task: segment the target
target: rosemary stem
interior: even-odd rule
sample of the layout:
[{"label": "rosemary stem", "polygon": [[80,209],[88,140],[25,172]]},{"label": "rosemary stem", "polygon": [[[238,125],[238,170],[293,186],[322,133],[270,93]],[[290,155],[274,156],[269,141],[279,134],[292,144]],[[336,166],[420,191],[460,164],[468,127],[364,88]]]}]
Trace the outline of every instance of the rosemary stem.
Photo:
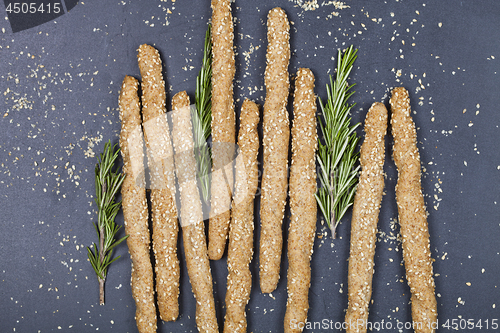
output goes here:
[{"label": "rosemary stem", "polygon": [[[335,214],[335,197],[333,192],[333,188],[331,186],[330,191],[331,206],[330,211],[330,227],[332,240],[336,238],[336,234],[335,229],[336,231]],[[330,174],[330,180],[331,184],[334,184],[334,174],[332,171]]]},{"label": "rosemary stem", "polygon": [[114,152],[116,145],[112,147],[111,142],[105,143],[104,152],[101,154],[95,169],[96,196],[95,201],[97,205],[97,221],[94,225],[99,241],[93,244],[93,252],[90,247],[87,247],[89,260],[97,276],[99,284],[99,297],[100,305],[104,305],[104,286],[106,278],[108,266],[114,261],[120,257],[112,258],[112,252],[114,247],[126,239],[127,235],[118,240],[115,239],[116,234],[120,228],[114,221],[121,202],[115,202],[116,195],[123,181],[125,176],[118,172],[113,172],[113,168],[116,160],[119,149],[115,154]]},{"label": "rosemary stem", "polygon": [[[105,258],[104,241],[104,227],[102,224],[99,228],[100,234],[101,236],[99,240],[99,258],[100,262],[104,262]],[[98,277],[99,285],[99,295],[100,305],[104,305],[104,287],[105,279]]]},{"label": "rosemary stem", "polygon": [[99,240],[99,259],[102,261],[100,262],[104,262],[105,253],[104,248],[104,234],[105,230],[104,225],[100,225],[99,227],[99,231],[101,236]]},{"label": "rosemary stem", "polygon": [[105,279],[98,278],[99,284],[99,295],[100,305],[104,305],[105,304],[104,297],[104,289]]},{"label": "rosemary stem", "polygon": [[335,216],[335,212],[332,208],[331,212],[332,216],[331,214],[330,226],[331,234],[332,239],[336,239],[336,227]]},{"label": "rosemary stem", "polygon": [[209,174],[212,166],[210,148],[206,142],[211,134],[211,94],[212,86],[211,82],[212,68],[212,55],[211,32],[211,26],[209,23],[205,36],[204,50],[201,69],[196,79],[195,103],[196,107],[195,114],[197,116],[192,118],[197,120],[193,125],[193,129],[196,151],[197,177],[199,182],[203,201],[208,204],[210,196],[210,178]]},{"label": "rosemary stem", "polygon": [[336,239],[336,227],[343,217],[348,208],[352,205],[357,181],[356,175],[359,167],[355,167],[359,154],[354,151],[358,141],[354,131],[359,124],[351,125],[350,110],[355,105],[349,105],[348,100],[354,92],[350,91],[354,85],[347,85],[347,79],[353,67],[357,51],[351,46],[343,53],[338,50],[337,70],[335,82],[330,75],[330,84],[326,86],[327,90],[327,100],[324,104],[319,97],[321,112],[318,119],[323,139],[318,140],[319,147],[318,156],[322,173],[320,177],[321,186],[316,197],[325,219],[332,233],[332,239]]}]

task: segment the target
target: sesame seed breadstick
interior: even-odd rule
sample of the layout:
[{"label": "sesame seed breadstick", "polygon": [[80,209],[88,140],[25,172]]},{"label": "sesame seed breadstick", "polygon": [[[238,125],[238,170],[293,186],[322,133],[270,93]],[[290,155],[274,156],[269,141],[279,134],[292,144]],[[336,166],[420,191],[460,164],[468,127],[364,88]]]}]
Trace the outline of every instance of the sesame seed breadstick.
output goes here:
[{"label": "sesame seed breadstick", "polygon": [[124,216],[125,232],[129,235],[127,243],[132,262],[131,285],[132,293],[136,306],[136,312],[135,317],[137,326],[140,333],[147,333],[156,332],[157,322],[154,298],[153,273],[150,258],[150,236],[148,226],[148,211],[144,175],[142,133],[141,128],[140,105],[138,94],[138,82],[134,77],[126,76],[123,81],[119,98],[120,117],[121,123],[120,144],[123,161],[123,171],[126,175],[121,188],[122,200],[122,207]]},{"label": "sesame seed breadstick", "polygon": [[316,101],[314,91],[314,76],[311,70],[301,67],[297,72],[294,96],[294,116],[292,128],[292,157],[289,186],[290,206],[291,214],[288,237],[288,260],[287,285],[288,297],[284,322],[284,333],[301,332],[303,328],[298,328],[292,323],[306,323],[309,305],[308,297],[311,278],[311,271],[310,262],[313,250],[317,218],[317,206],[315,195],[317,187],[316,180],[316,163],[315,156],[317,148],[316,107]]},{"label": "sesame seed breadstick", "polygon": [[434,332],[434,326],[437,320],[437,305],[435,295],[435,285],[433,277],[433,271],[426,209],[421,186],[421,168],[419,152],[417,146],[415,125],[411,117],[411,110],[408,91],[401,87],[393,89],[390,101],[391,109],[391,115],[392,134],[394,138],[393,157],[398,170],[398,180],[396,188],[396,195],[399,219],[402,237],[403,256],[405,264],[406,276],[411,292],[412,321],[416,323],[415,332],[420,333]]},{"label": "sesame seed breadstick", "polygon": [[178,223],[177,218],[177,210],[175,200],[175,186],[173,152],[169,131],[169,127],[166,117],[166,101],[165,84],[162,74],[162,63],[158,50],[151,46],[144,44],[139,47],[138,62],[142,78],[142,104],[143,126],[145,140],[148,151],[148,162],[151,178],[151,203],[153,235],[152,239],[155,258],[156,290],[160,318],[165,321],[175,321],[179,314],[179,306],[178,302],[180,269],[177,254]]},{"label": "sesame seed breadstick", "polygon": [[280,8],[274,8],[268,13],[267,29],[268,46],[266,55],[267,63],[265,74],[266,96],[263,115],[263,139],[264,155],[262,183],[261,206],[260,214],[261,222],[259,263],[260,267],[260,288],[263,293],[271,293],[278,285],[283,241],[282,237],[282,227],[287,191],[287,176],[289,139],[290,133],[287,106],[289,91],[289,79],[288,68],[290,56],[289,35],[289,23],[285,12]]},{"label": "sesame seed breadstick", "polygon": [[375,248],[378,218],[384,187],[384,174],[383,169],[385,153],[385,137],[387,130],[388,113],[384,104],[376,102],[369,108],[365,122],[365,138],[361,147],[360,156],[361,172],[354,200],[351,223],[351,229],[350,252],[348,274],[348,307],[345,319],[347,326],[346,333],[365,333],[367,329],[368,311],[369,302],[371,298]]},{"label": "sesame seed breadstick", "polygon": [[259,121],[259,112],[258,105],[247,99],[243,103],[240,116],[240,127],[238,139],[238,145],[241,151],[236,161],[235,184],[235,190],[232,208],[232,219],[230,227],[227,263],[228,267],[227,290],[225,299],[226,307],[226,312],[224,326],[224,333],[246,332],[247,326],[245,307],[249,300],[252,282],[252,278],[249,266],[253,256],[254,206],[254,198],[258,185],[258,169],[257,158],[259,147],[259,138],[257,128]]},{"label": "sesame seed breadstick", "polygon": [[173,142],[176,155],[175,164],[181,198],[181,210],[180,215],[186,261],[188,273],[196,303],[196,321],[199,332],[218,332],[218,325],[215,312],[211,271],[208,256],[201,202],[196,177],[196,162],[194,154],[194,149],[189,96],[183,91],[176,94],[172,99],[173,119]]},{"label": "sesame seed breadstick", "polygon": [[212,66],[212,113],[211,132],[213,145],[212,152],[213,161],[211,187],[211,206],[209,228],[208,250],[210,259],[217,260],[221,258],[224,252],[229,231],[231,194],[233,183],[233,173],[231,163],[233,159],[235,138],[235,117],[233,95],[233,81],[235,73],[235,63],[233,45],[233,23],[230,0],[211,0],[212,12],[212,51],[213,55]]}]

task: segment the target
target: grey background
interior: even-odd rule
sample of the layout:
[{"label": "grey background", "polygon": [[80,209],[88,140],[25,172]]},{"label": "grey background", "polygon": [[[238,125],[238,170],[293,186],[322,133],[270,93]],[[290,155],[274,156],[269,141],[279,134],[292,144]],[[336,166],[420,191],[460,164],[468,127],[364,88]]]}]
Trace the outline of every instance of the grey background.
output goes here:
[{"label": "grey background", "polygon": [[[106,306],[98,306],[98,282],[87,259],[86,246],[97,240],[92,224],[97,218],[94,201],[94,164],[106,141],[117,142],[120,127],[117,106],[118,93],[124,74],[140,78],[135,53],[141,43],[153,44],[162,53],[169,98],[183,89],[194,99],[195,80],[201,61],[204,33],[211,14],[209,1],[117,1],[81,1],[68,13],[43,25],[13,34],[4,7],[0,5],[0,95],[1,101],[0,130],[0,332],[137,332],[134,317],[135,308],[130,291],[130,261],[125,244],[115,250],[122,257],[111,265],[106,286]],[[324,100],[328,75],[334,72],[337,49],[353,45],[360,50],[349,83],[356,83],[352,122],[362,122],[372,101],[388,103],[390,88],[403,85],[410,91],[423,168],[423,189],[428,209],[440,325],[452,319],[481,321],[486,332],[485,320],[500,319],[500,253],[499,184],[500,172],[498,92],[500,1],[420,1],[398,0],[374,1],[346,0],[348,8],[336,9],[332,2],[318,0],[319,8],[309,11],[301,1],[284,0],[280,1],[236,1],[233,5],[237,59],[235,94],[237,112],[246,96],[263,105],[267,11],[276,6],[284,8],[291,22],[291,77],[299,67],[310,67],[316,76],[316,93]],[[391,156],[392,137],[387,136],[386,187],[380,215],[370,322],[411,322],[409,291],[405,280],[394,195],[397,174]],[[333,241],[319,217],[312,266],[309,321],[342,321],[347,303],[347,261],[349,249],[350,215],[338,227],[338,239]],[[252,263],[254,282],[247,314],[249,332],[282,332],[286,298],[286,254],[284,250],[281,281],[272,296],[261,294],[258,285],[258,250]],[[159,323],[157,332],[196,332],[194,299],[189,284],[180,241],[181,276],[180,317],[175,323]],[[217,315],[222,329],[227,268],[225,258],[212,264]],[[256,247],[258,243],[259,225],[256,218]],[[307,332],[337,331],[318,328]],[[121,212],[116,221],[123,224]]]}]

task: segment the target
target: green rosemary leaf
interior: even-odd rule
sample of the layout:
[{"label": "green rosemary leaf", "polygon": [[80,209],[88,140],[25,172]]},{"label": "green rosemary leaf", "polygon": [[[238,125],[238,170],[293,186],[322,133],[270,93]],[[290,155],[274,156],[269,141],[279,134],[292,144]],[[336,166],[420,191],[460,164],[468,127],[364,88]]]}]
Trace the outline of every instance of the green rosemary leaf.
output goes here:
[{"label": "green rosemary leaf", "polygon": [[128,237],[128,235],[117,241],[115,237],[120,228],[114,221],[117,214],[121,206],[121,201],[115,202],[115,198],[123,182],[125,175],[113,171],[119,151],[116,146],[112,146],[110,141],[105,144],[103,153],[98,156],[98,162],[95,168],[95,180],[96,194],[95,201],[97,205],[98,215],[97,223],[93,223],[99,240],[98,245],[93,243],[94,252],[87,246],[89,260],[98,278],[100,288],[100,304],[104,305],[104,283],[106,279],[108,266],[120,257],[112,258],[112,249]]},{"label": "green rosemary leaf", "polygon": [[336,229],[339,222],[353,203],[357,182],[359,166],[357,164],[359,157],[356,148],[359,140],[355,131],[360,124],[351,125],[350,111],[354,105],[348,105],[348,99],[355,93],[351,90],[354,85],[347,85],[347,79],[353,67],[357,51],[351,46],[343,53],[339,49],[337,63],[337,69],[335,81],[330,75],[330,84],[326,86],[327,94],[327,100],[324,104],[319,97],[319,102],[321,113],[318,119],[322,139],[318,138],[318,147],[317,158],[320,169],[318,176],[321,186],[315,196],[320,210],[332,233],[332,238],[335,238]]},{"label": "green rosemary leaf", "polygon": [[124,241],[128,238],[128,234],[127,236],[125,236],[113,243],[108,249],[111,250],[116,246],[123,242]]},{"label": "green rosemary leaf", "polygon": [[202,197],[205,203],[209,203],[210,189],[210,173],[212,165],[210,146],[209,148],[207,141],[211,134],[211,107],[212,85],[211,81],[212,71],[212,54],[211,31],[211,26],[209,23],[205,36],[204,51],[201,69],[197,77],[196,81],[195,104],[196,108],[193,112],[193,133],[195,145],[195,156],[197,164],[197,175],[200,185]]}]

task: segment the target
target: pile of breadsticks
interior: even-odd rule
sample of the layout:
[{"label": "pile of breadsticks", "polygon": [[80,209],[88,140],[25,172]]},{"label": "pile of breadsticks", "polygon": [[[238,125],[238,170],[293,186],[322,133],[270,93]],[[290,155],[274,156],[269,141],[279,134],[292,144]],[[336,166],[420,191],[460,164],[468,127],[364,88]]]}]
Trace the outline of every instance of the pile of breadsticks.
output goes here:
[{"label": "pile of breadsticks", "polygon": [[[179,262],[177,254],[177,243],[180,221],[188,273],[196,303],[196,322],[200,332],[218,332],[209,259],[221,259],[229,232],[231,197],[233,193],[233,148],[224,143],[235,143],[235,118],[233,96],[233,82],[235,70],[233,44],[233,22],[229,0],[213,0],[212,35],[213,52],[212,75],[212,122],[213,156],[212,195],[209,236],[207,241],[196,175],[195,151],[189,97],[185,91],[177,93],[172,99],[172,132],[166,117],[166,96],[160,54],[154,47],[145,44],[140,46],[138,52],[138,65],[140,70],[142,95],[139,101],[139,81],[127,75],[123,81],[119,98],[121,124],[120,143],[126,177],[122,189],[123,210],[129,250],[132,261],[132,291],[136,306],[136,323],[140,332],[156,332],[157,323],[155,295],[160,318],[165,321],[176,320],[179,315]],[[236,170],[236,181],[233,202],[233,222],[228,257],[229,268],[227,303],[244,305],[227,312],[226,329],[231,332],[233,326],[241,327],[245,317],[244,308],[249,297],[251,278],[248,266],[253,256],[253,199],[256,192],[258,180],[257,157],[259,142],[257,131],[259,116],[258,105],[246,100],[241,111],[241,128],[238,141],[241,148]],[[148,204],[146,196],[146,169],[144,165],[144,141],[146,147],[151,209],[152,235],[150,239]],[[149,253],[151,241],[154,254],[154,266],[151,262]],[[176,192],[180,194],[180,209],[176,208]]]},{"label": "pile of breadsticks", "polygon": [[[185,91],[177,93],[172,99],[173,127],[171,132],[166,116],[165,84],[162,73],[162,65],[159,52],[151,46],[144,44],[138,48],[138,63],[142,79],[141,109],[138,93],[138,81],[127,75],[123,82],[119,98],[121,126],[120,143],[126,177],[122,189],[122,198],[126,232],[129,236],[127,242],[132,262],[132,276],[131,283],[133,295],[136,305],[136,323],[140,332],[156,332],[157,322],[155,300],[155,290],[160,318],[165,321],[176,320],[179,315],[179,262],[177,254],[177,241],[179,230],[179,216],[182,229],[185,257],[194,295],[197,301],[196,320],[201,332],[218,332],[212,288],[212,283],[201,203],[197,183],[189,96]],[[152,246],[154,254],[154,268],[156,278],[153,282],[153,266],[150,260],[150,232],[148,226],[148,206],[146,196],[143,136],[146,147],[149,174],[152,229]],[[179,185],[181,206],[180,215],[176,205],[176,178]]]},{"label": "pile of breadsticks", "polygon": [[[404,88],[399,87],[393,89],[390,101],[392,134],[394,140],[393,156],[398,172],[396,195],[406,275],[411,293],[412,322],[416,333],[431,333],[437,329],[437,306],[430,248],[427,214],[421,187],[421,169],[420,158],[417,146],[415,125],[411,117],[411,110],[408,92]],[[383,168],[385,152],[385,137],[387,130],[388,113],[383,103],[374,103],[368,112],[365,123],[365,139],[362,145],[360,157],[361,173],[352,211],[350,252],[348,274],[348,307],[345,318],[346,332],[367,332],[368,308],[371,296],[378,215],[384,188],[384,179]]]},{"label": "pile of breadsticks", "polygon": [[[219,332],[213,293],[213,284],[209,259],[217,260],[223,257],[227,243],[227,289],[225,301],[224,333],[247,332],[246,311],[252,285],[250,266],[254,251],[254,199],[257,192],[260,112],[258,105],[246,98],[240,110],[240,125],[237,137],[233,92],[235,65],[233,45],[233,22],[230,0],[212,0],[212,156],[213,160],[209,228],[206,236],[197,177],[189,95],[184,90],[174,95],[171,103],[172,129],[167,120],[166,96],[160,54],[154,47],[144,44],[138,48],[138,66],[140,70],[142,95],[139,97],[139,80],[129,76],[124,78],[119,97],[121,128],[120,143],[126,177],[121,189],[127,242],[132,262],[131,288],[136,307],[136,321],[139,332],[157,332],[157,311],[162,321],[175,321],[179,315],[179,261],[177,253],[178,234],[181,230],[188,274],[196,304],[196,324],[200,332]],[[290,92],[290,76],[288,69],[290,58],[290,27],[286,13],[279,7],[268,12],[265,80],[266,94],[262,119],[263,169],[260,200],[259,282],[262,293],[272,293],[278,285],[283,243],[283,221],[287,196],[290,204],[290,223],[288,227],[288,262],[287,283],[288,297],[284,322],[284,332],[301,332],[304,326],[291,323],[305,323],[307,318],[312,256],[317,220],[316,185],[316,157],[317,145],[315,79],[310,68],[297,69],[293,94],[293,121],[291,129],[287,102]],[[403,88],[396,88],[391,99],[394,158],[399,171],[397,199],[407,277],[412,293],[412,311],[414,321],[430,324],[436,321],[436,304],[426,214],[420,183],[420,161],[416,143],[415,127],[411,119],[408,94]],[[365,332],[359,321],[367,321],[372,282],[377,223],[384,185],[383,169],[388,115],[383,103],[375,103],[368,112],[365,124],[366,135],[360,153],[361,173],[353,208],[349,273],[349,303],[345,320],[348,332]],[[146,187],[151,188],[149,214]],[[154,252],[154,262],[150,260],[150,245]],[[233,151],[237,140],[238,154]],[[433,332],[425,327],[420,332]],[[292,156],[288,156],[290,141]],[[176,196],[181,198],[177,208]]]}]

